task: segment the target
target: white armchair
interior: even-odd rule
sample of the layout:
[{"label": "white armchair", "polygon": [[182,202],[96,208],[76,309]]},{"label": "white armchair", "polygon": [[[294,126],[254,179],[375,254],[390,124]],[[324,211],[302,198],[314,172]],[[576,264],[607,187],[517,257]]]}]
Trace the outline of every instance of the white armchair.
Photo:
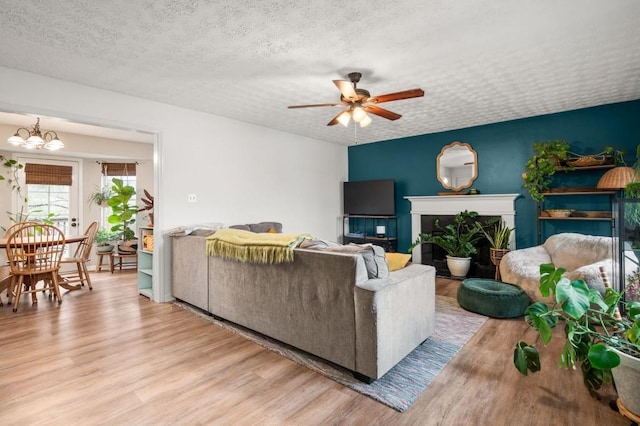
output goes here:
[{"label": "white armchair", "polygon": [[542,245],[508,252],[502,259],[500,263],[500,271],[502,281],[520,286],[534,301],[543,299],[538,289],[539,285],[539,265],[545,263],[552,263],[557,267],[562,267],[568,271],[563,275],[571,280],[583,279],[589,287],[599,290],[604,295],[604,285],[598,267],[603,266],[609,277],[612,277],[614,264],[612,255],[617,248],[612,237],[593,236],[574,233],[560,233],[549,237]]}]

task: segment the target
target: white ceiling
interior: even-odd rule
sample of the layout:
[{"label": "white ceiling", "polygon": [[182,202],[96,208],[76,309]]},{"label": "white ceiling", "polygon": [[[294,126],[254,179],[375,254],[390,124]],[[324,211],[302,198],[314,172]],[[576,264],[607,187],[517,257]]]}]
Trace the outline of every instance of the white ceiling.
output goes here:
[{"label": "white ceiling", "polygon": [[393,122],[374,116],[373,124],[356,132],[359,143],[392,139],[617,102],[640,99],[640,0],[465,0],[447,1],[369,0],[298,2],[291,0],[247,0],[228,2],[200,0],[132,0],[43,2],[32,0],[0,0],[0,66],[8,67],[246,121],[339,144],[352,144],[356,136],[353,127],[325,126],[341,110],[336,107],[299,109],[286,109],[288,105],[338,102],[340,95],[331,80],[344,79],[351,70],[364,73],[359,86],[376,95],[419,87],[425,91],[425,97],[386,103],[382,106],[404,116]]}]

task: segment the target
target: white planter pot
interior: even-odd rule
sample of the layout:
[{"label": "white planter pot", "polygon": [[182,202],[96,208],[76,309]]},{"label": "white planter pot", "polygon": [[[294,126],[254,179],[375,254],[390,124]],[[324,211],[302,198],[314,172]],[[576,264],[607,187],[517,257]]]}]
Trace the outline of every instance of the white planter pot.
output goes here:
[{"label": "white planter pot", "polygon": [[471,257],[463,258],[455,257],[447,255],[447,266],[452,276],[456,278],[465,278],[470,268],[471,261]]},{"label": "white planter pot", "polygon": [[105,245],[101,246],[97,245],[95,246],[96,252],[101,253],[108,253],[112,251],[114,247],[112,244],[108,244],[110,245]]},{"label": "white planter pot", "polygon": [[640,416],[640,359],[632,357],[614,348],[610,348],[620,356],[621,362],[619,366],[612,369],[612,373],[619,399],[628,411],[632,412],[636,416]]}]

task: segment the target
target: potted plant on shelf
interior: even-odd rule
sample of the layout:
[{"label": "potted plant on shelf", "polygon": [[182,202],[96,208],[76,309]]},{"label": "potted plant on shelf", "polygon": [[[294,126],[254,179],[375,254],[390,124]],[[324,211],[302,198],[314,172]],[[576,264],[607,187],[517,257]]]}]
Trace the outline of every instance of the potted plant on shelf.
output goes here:
[{"label": "potted plant on shelf", "polygon": [[138,212],[149,211],[148,216],[149,216],[150,226],[153,227],[154,221],[154,214],[153,210],[154,206],[154,198],[146,189],[142,189],[146,198],[142,197],[141,200],[143,202],[143,206],[138,208]]},{"label": "potted plant on shelf", "polygon": [[[607,286],[604,298],[597,290],[588,288],[584,281],[580,280],[571,281],[561,275],[566,271],[551,264],[542,264],[540,268],[540,293],[546,297],[555,295],[555,301],[549,304],[538,302],[531,304],[525,312],[525,318],[529,325],[537,330],[543,344],[548,344],[552,337],[552,329],[562,321],[565,341],[558,363],[562,367],[580,370],[583,375],[584,383],[591,395],[595,397],[602,384],[614,381],[619,395],[618,406],[636,416],[640,416],[640,337],[640,302],[621,302],[621,295]],[[514,364],[518,371],[524,375],[541,370],[539,353],[536,347],[521,341],[516,344],[514,352]],[[620,303],[627,316],[621,316],[618,309]]]},{"label": "potted plant on shelf", "polygon": [[477,252],[476,243],[483,238],[483,234],[481,230],[481,226],[476,225],[477,212],[465,210],[455,215],[453,219],[453,223],[442,227],[437,219],[434,226],[442,232],[440,234],[428,233],[421,233],[416,241],[409,247],[408,252],[411,253],[416,246],[426,243],[434,244],[440,247],[446,251],[447,265],[452,276],[460,278],[465,278],[470,268],[471,260],[471,256]]},{"label": "potted plant on shelf", "polygon": [[108,207],[108,200],[114,195],[110,187],[105,185],[106,186],[100,187],[96,186],[94,190],[89,194],[88,201],[91,204],[95,204],[102,207]]},{"label": "potted plant on shelf", "polygon": [[532,199],[540,202],[543,198],[543,191],[549,188],[551,181],[551,176],[558,170],[561,161],[567,158],[569,144],[563,140],[559,139],[545,142],[538,142],[533,145],[534,154],[527,162],[525,166],[525,170],[522,175],[523,181],[523,186],[529,193]]},{"label": "potted plant on shelf", "polygon": [[113,193],[112,197],[107,201],[112,210],[112,214],[106,219],[112,226],[110,231],[119,233],[123,241],[118,246],[119,252],[135,253],[136,247],[130,241],[135,240],[135,233],[131,226],[135,223],[135,217],[138,210],[137,206],[131,203],[131,199],[136,193],[135,188],[130,185],[124,185],[123,180],[116,178],[112,178],[113,186],[110,188]]}]

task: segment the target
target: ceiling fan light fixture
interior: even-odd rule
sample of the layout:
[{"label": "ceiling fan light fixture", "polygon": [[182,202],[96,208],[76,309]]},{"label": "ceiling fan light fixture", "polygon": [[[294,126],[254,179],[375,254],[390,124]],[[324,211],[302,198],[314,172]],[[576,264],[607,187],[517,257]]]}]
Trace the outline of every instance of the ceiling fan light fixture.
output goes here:
[{"label": "ceiling fan light fixture", "polygon": [[365,114],[365,118],[364,119],[360,121],[360,127],[365,127],[369,125],[372,121],[371,117],[370,116]]},{"label": "ceiling fan light fixture", "polygon": [[357,106],[353,108],[352,113],[352,118],[355,122],[359,123],[367,117],[367,116],[366,112],[359,106]]},{"label": "ceiling fan light fixture", "polygon": [[346,127],[348,126],[350,118],[350,114],[349,111],[342,111],[344,112],[340,113],[336,119],[337,119],[339,123]]}]

